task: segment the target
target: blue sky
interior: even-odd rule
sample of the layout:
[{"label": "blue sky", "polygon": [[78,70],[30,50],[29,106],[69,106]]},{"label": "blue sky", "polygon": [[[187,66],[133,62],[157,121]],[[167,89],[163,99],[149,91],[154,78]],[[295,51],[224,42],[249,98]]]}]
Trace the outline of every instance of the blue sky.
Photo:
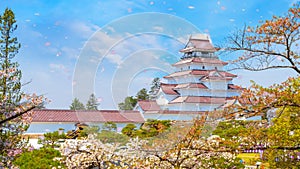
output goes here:
[{"label": "blue sky", "polygon": [[[225,42],[224,38],[233,31],[244,26],[244,24],[255,26],[262,20],[269,19],[274,15],[283,15],[296,0],[175,0],[164,1],[146,0],[91,0],[87,1],[55,0],[34,0],[30,1],[20,0],[0,0],[0,10],[2,14],[6,7],[10,8],[15,12],[18,28],[16,35],[22,46],[16,58],[23,72],[23,82],[32,82],[23,88],[25,92],[43,94],[52,101],[45,107],[50,108],[63,108],[68,109],[73,97],[78,97],[85,103],[87,98],[91,93],[95,93],[99,100],[101,109],[114,109],[123,98],[128,95],[133,95],[143,87],[148,88],[153,78],[165,75],[172,71],[170,64],[176,62],[182,55],[177,51],[183,48],[190,33],[209,33],[214,44],[221,44]],[[233,82],[243,86],[250,86],[250,79],[265,86],[283,81],[289,76],[296,76],[293,71],[273,71],[255,72],[239,71],[233,72],[240,76]],[[221,56],[220,59],[227,60],[234,56]]]}]

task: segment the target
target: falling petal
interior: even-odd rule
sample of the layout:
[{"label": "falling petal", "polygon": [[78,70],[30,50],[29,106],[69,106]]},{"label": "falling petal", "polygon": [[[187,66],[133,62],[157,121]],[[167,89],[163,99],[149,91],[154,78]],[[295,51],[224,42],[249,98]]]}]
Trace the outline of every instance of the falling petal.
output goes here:
[{"label": "falling petal", "polygon": [[46,42],[45,45],[46,46],[50,46],[52,44],[50,42]]}]

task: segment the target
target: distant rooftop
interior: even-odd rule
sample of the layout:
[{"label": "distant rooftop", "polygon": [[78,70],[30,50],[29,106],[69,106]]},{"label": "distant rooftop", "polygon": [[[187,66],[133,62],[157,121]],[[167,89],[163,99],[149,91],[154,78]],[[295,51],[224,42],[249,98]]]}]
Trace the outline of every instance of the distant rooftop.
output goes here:
[{"label": "distant rooftop", "polygon": [[205,34],[193,34],[195,35],[191,35],[189,40],[185,48],[179,51],[184,53],[197,52],[214,52],[217,50],[214,47],[210,38],[209,35]]},{"label": "distant rooftop", "polygon": [[141,112],[135,111],[129,111],[107,110],[97,110],[93,111],[85,110],[78,111],[70,110],[45,109],[44,109],[39,109],[41,110],[33,110],[33,113],[32,122],[91,122],[100,123],[105,122],[126,123],[140,123],[144,122],[144,119],[140,113]]}]

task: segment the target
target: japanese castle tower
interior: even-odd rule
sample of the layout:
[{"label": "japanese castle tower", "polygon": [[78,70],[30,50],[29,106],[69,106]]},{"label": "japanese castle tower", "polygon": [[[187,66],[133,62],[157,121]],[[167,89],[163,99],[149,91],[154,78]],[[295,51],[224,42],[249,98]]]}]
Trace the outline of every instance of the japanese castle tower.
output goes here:
[{"label": "japanese castle tower", "polygon": [[234,102],[233,96],[238,96],[241,91],[241,87],[234,85],[232,81],[237,76],[227,72],[222,68],[228,63],[220,60],[216,54],[217,49],[213,45],[208,34],[197,34],[190,36],[189,40],[184,49],[180,50],[183,55],[180,60],[172,65],[175,69],[175,72],[163,77],[167,82],[161,84],[155,100],[149,101],[138,101],[138,109],[144,113],[145,118],[174,119],[170,116],[177,114],[177,118],[180,118],[178,114],[184,119],[189,119],[190,115],[194,115],[203,112],[207,112],[220,109],[227,104],[230,104]]}]

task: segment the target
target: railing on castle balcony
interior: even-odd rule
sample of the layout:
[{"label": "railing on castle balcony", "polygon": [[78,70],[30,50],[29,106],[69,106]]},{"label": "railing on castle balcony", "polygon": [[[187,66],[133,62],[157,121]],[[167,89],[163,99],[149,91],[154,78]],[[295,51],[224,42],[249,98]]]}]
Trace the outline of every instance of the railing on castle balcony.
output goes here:
[{"label": "railing on castle balcony", "polygon": [[217,58],[217,55],[213,53],[210,53],[204,54],[200,52],[195,52],[191,53],[185,53],[182,57],[181,59],[190,58],[194,57],[198,57],[213,58]]}]

